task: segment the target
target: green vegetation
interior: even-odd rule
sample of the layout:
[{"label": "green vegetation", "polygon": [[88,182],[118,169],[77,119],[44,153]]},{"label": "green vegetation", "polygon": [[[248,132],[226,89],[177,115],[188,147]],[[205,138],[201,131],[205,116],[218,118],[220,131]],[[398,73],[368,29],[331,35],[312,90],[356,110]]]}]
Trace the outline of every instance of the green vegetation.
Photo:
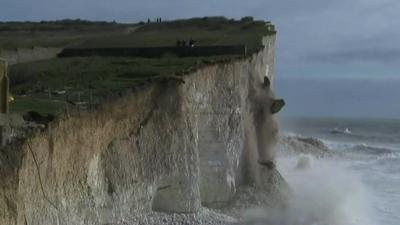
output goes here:
[{"label": "green vegetation", "polygon": [[35,46],[50,47],[62,47],[71,46],[98,37],[123,34],[127,32],[127,30],[131,29],[137,25],[133,24],[121,24],[105,22],[93,22],[81,20],[59,20],[61,21],[25,22],[0,22],[0,49],[4,49],[27,48]]},{"label": "green vegetation", "polygon": [[[53,114],[62,110],[68,101],[81,102],[101,103],[102,99],[117,95],[128,88],[139,86],[149,81],[182,76],[205,65],[235,59],[241,56],[187,57],[180,58],[169,54],[160,58],[94,57],[55,58],[50,60],[19,64],[11,66],[9,72],[12,93],[17,97],[10,107],[13,112],[23,112],[32,110],[45,114],[49,113]],[[123,24],[100,22],[92,22],[77,20],[68,20],[52,22],[30,23],[0,23],[0,48],[13,46],[22,47],[33,45],[57,46],[61,47],[70,46],[86,48],[91,47],[142,47],[175,46],[177,39],[195,40],[197,46],[221,45],[246,45],[249,55],[262,47],[261,38],[266,35],[275,33],[275,31],[267,28],[265,21],[255,21],[250,17],[244,17],[241,21],[229,20],[223,17],[212,17],[210,18],[198,18],[158,23],[146,23],[141,25]],[[58,94],[57,91],[66,91],[68,94]]]},{"label": "green vegetation", "polygon": [[173,56],[165,56],[157,59],[143,58],[111,57],[86,57],[64,58],[57,58],[49,60],[14,65],[10,67],[9,74],[12,93],[17,96],[14,103],[10,105],[13,112],[24,112],[32,110],[45,114],[52,114],[61,110],[66,105],[59,102],[65,102],[66,96],[52,95],[50,101],[48,93],[58,90],[67,90],[69,100],[78,101],[77,92],[81,93],[80,94],[79,100],[88,102],[91,94],[93,103],[98,103],[109,96],[113,96],[128,88],[139,86],[148,81],[155,81],[160,79],[171,78],[175,79],[188,73],[202,66],[228,60],[232,60],[232,56],[206,57],[190,57],[180,58]]},{"label": "green vegetation", "polygon": [[63,58],[57,58],[49,60],[15,65],[10,67],[9,76],[12,89],[15,94],[25,94],[29,93],[42,92],[50,88],[54,90],[68,87],[80,89],[89,88],[104,91],[113,91],[125,88],[149,79],[157,79],[162,77],[175,76],[181,76],[189,71],[204,65],[230,59],[233,58],[228,56],[214,57],[190,57],[180,58],[172,56],[166,56],[158,59],[142,58],[110,57],[85,57]]},{"label": "green vegetation", "polygon": [[20,112],[35,111],[39,113],[44,115],[49,114],[54,114],[52,115],[59,113],[63,108],[65,104],[62,102],[54,100],[52,101],[44,99],[35,98],[29,97],[18,97],[17,99],[10,104],[10,106],[13,112]]},{"label": "green vegetation", "polygon": [[148,47],[175,46],[177,39],[189,40],[191,38],[196,41],[196,46],[229,45],[246,45],[249,53],[253,53],[262,47],[261,42],[261,38],[268,34],[274,34],[276,31],[268,31],[265,21],[254,21],[246,17],[242,21],[229,20],[223,17],[206,18],[197,18],[186,20],[181,20],[159,23],[151,23],[137,28],[135,32],[129,34],[117,35],[109,37],[101,37],[89,40],[81,44],[76,46],[84,48],[91,47]]}]

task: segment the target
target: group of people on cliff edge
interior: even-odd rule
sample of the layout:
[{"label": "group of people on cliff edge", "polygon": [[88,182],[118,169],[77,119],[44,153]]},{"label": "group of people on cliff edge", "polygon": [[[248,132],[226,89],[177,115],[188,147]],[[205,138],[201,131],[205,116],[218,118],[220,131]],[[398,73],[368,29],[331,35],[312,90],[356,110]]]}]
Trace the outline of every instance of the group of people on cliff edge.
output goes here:
[{"label": "group of people on cliff edge", "polygon": [[195,47],[195,45],[196,41],[191,38],[190,39],[189,41],[182,39],[184,40],[178,39],[176,42],[176,47],[191,47],[191,48]]}]

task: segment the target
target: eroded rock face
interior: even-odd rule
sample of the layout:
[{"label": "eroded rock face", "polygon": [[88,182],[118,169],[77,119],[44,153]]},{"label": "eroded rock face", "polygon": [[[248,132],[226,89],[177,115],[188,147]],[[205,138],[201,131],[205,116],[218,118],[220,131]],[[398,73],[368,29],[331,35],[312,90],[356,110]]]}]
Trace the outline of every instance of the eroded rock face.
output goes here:
[{"label": "eroded rock face", "polygon": [[23,152],[20,150],[22,145],[21,139],[28,137],[33,132],[38,130],[35,124],[31,124],[24,121],[21,116],[13,114],[0,114],[0,133],[1,137],[0,148],[0,218],[0,224],[16,224],[17,212],[17,200],[18,178],[18,170],[21,165],[21,160]]},{"label": "eroded rock face", "polygon": [[[280,197],[279,188],[283,181],[274,166],[274,155],[272,149],[277,137],[277,124],[270,109],[275,100],[272,89],[274,56],[274,36],[269,36],[264,39],[265,49],[250,58],[230,63],[208,66],[184,78],[184,83],[172,80],[152,85],[145,89],[124,98],[106,107],[101,111],[75,118],[66,118],[50,123],[48,131],[38,134],[24,145],[24,156],[19,170],[16,198],[11,200],[15,205],[15,220],[18,225],[53,224],[111,224],[126,220],[135,215],[154,211],[184,213],[198,212],[202,206],[213,207],[226,206],[236,198],[240,187],[251,186],[264,191],[275,198]],[[270,84],[266,87],[263,77],[267,77]]]}]

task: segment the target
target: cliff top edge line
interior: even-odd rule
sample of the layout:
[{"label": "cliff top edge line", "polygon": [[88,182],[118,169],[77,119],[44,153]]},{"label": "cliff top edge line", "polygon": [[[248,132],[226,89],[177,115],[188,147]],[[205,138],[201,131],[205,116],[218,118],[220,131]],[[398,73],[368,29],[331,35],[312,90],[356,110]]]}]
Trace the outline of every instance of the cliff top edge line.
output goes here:
[{"label": "cliff top edge line", "polygon": [[[255,20],[250,17],[245,17],[240,20],[227,19],[223,17],[205,17],[182,20],[129,24],[105,23],[75,20],[34,23],[0,23],[0,35],[4,34],[7,38],[0,40],[0,57],[6,58],[10,63],[9,73],[11,92],[14,100],[10,105],[10,112],[23,113],[34,111],[43,115],[57,115],[66,111],[75,112],[95,110],[106,102],[112,101],[128,92],[137,91],[154,82],[164,82],[169,80],[182,81],[184,76],[209,65],[228,62],[249,57],[263,48],[262,37],[276,34],[275,27],[270,22]],[[122,57],[102,57],[94,55],[90,57],[78,57],[60,58],[56,57],[64,48],[77,50],[84,49],[116,49],[123,53],[125,48],[130,49],[138,49],[138,47],[150,49],[165,48],[175,50],[164,54],[157,53],[157,58],[131,57],[127,54]],[[184,54],[194,52],[194,56],[179,57],[173,52],[177,49]],[[184,47],[177,47],[179,41],[180,46],[185,42]],[[223,53],[228,50],[227,55]]]}]

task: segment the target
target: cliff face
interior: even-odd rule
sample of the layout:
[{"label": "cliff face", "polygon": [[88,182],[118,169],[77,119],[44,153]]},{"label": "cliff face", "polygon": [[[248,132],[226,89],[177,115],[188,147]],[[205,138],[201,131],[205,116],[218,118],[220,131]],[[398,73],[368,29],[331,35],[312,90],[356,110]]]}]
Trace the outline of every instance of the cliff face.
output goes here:
[{"label": "cliff face", "polygon": [[184,78],[184,84],[173,80],[152,85],[106,106],[100,111],[75,118],[65,118],[52,123],[47,131],[37,135],[24,143],[22,162],[12,179],[13,189],[6,187],[2,190],[10,192],[6,201],[1,201],[0,224],[110,224],[129,220],[132,216],[154,211],[184,213],[198,212],[202,206],[214,208],[227,207],[237,199],[242,187],[252,186],[275,199],[281,198],[280,184],[284,183],[273,163],[274,156],[272,149],[277,137],[277,126],[270,109],[275,101],[270,87],[262,84],[266,75],[272,83],[273,77],[275,36],[268,36],[263,39],[265,48],[248,59],[205,67]]}]

